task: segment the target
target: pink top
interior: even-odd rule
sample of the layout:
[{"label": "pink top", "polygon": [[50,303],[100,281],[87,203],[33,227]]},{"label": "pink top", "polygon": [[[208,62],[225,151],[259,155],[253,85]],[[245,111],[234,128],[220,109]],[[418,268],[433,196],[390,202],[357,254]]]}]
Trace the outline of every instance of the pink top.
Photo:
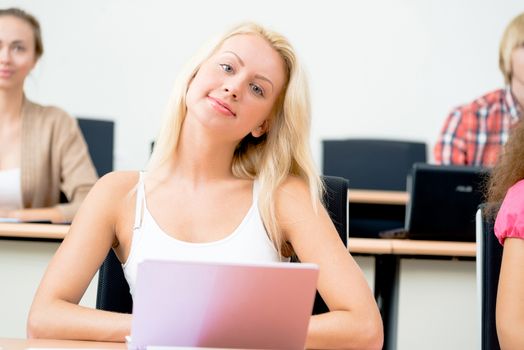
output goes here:
[{"label": "pink top", "polygon": [[504,244],[504,240],[507,238],[517,238],[524,239],[524,180],[520,180],[509,189],[505,197],[496,219],[495,226],[495,234],[501,244]]}]

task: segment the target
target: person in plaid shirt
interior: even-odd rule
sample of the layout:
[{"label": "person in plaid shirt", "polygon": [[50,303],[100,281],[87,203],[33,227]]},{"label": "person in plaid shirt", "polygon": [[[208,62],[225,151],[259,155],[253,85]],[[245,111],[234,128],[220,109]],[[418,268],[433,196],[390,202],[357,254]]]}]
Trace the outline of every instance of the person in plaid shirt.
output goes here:
[{"label": "person in plaid shirt", "polygon": [[490,92],[468,104],[458,107],[449,114],[434,149],[435,163],[440,164],[449,164],[493,167],[497,161],[502,148],[507,140],[510,129],[519,121],[523,114],[524,104],[524,12],[512,20],[506,29],[501,41],[499,53],[499,65],[507,87]]}]

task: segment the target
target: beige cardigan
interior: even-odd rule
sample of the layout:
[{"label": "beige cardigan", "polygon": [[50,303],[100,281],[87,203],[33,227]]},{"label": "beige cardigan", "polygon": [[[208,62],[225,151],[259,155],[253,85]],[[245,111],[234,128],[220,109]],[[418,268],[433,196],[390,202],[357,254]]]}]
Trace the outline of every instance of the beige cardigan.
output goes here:
[{"label": "beige cardigan", "polygon": [[[21,162],[21,185],[23,204],[24,208],[40,208],[57,206],[67,221],[71,221],[84,198],[97,179],[96,171],[89,156],[87,147],[76,120],[59,108],[38,105],[24,98],[22,109]],[[60,192],[64,193],[69,202],[60,204]]]}]

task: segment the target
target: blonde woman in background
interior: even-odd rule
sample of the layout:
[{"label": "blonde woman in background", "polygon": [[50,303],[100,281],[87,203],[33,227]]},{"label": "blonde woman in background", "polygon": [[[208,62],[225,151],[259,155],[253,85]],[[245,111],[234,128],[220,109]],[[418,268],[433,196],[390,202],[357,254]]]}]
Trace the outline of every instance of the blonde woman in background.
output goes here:
[{"label": "blonde woman in background", "polygon": [[524,106],[524,63],[521,53],[524,47],[524,13],[514,18],[508,25],[500,42],[499,57],[499,67],[506,84],[505,88],[495,90],[484,95],[470,103],[456,108],[450,113],[444,125],[434,150],[436,164],[449,164],[479,166],[494,166],[504,145],[507,141],[510,130],[522,119]]},{"label": "blonde woman in background", "polygon": [[[97,177],[85,143],[75,120],[60,108],[43,106],[32,102],[26,98],[23,90],[25,79],[35,66],[43,53],[43,47],[39,22],[32,16],[19,8],[0,9],[0,217],[25,221],[42,220],[57,222],[71,221],[80,204],[96,181]],[[60,204],[60,193],[65,194],[70,203]]]},{"label": "blonde woman in background", "polygon": [[95,185],[76,217],[67,236],[49,266],[35,297],[28,321],[28,336],[40,337],[123,341],[130,332],[131,315],[83,308],[76,305],[112,246],[121,263],[133,294],[138,262],[144,259],[204,260],[222,262],[271,261],[287,261],[293,252],[301,261],[319,264],[320,270],[318,289],[331,312],[311,317],[306,344],[308,348],[380,349],[383,341],[381,318],[371,292],[359,268],[342,243],[320,199],[322,188],[309,151],[309,133],[310,115],[308,90],[304,74],[293,49],[284,37],[255,24],[244,24],[233,29],[200,53],[178,79],[170,104],[168,116],[159,138],[147,173],[119,172],[106,175]]}]

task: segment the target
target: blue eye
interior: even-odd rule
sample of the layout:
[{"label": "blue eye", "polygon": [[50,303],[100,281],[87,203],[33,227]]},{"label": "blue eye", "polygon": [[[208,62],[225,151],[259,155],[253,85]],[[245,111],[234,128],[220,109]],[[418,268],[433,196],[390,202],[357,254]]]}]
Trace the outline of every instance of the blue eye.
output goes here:
[{"label": "blue eye", "polygon": [[255,84],[250,84],[250,88],[252,92],[259,96],[264,96],[264,90],[259,86]]},{"label": "blue eye", "polygon": [[231,65],[227,64],[220,64],[221,69],[227,73],[232,73],[233,71],[233,69]]}]

